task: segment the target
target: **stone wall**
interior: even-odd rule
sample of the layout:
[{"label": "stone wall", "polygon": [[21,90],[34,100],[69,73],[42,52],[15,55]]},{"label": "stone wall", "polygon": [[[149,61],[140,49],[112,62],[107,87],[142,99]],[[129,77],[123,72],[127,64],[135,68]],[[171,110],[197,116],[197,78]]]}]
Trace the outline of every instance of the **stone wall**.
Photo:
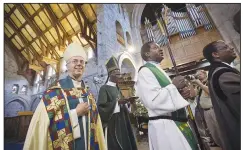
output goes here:
[{"label": "stone wall", "polygon": [[[29,84],[27,80],[22,76],[17,74],[18,69],[16,61],[11,51],[7,45],[5,43],[4,52],[4,114],[5,112],[4,116],[16,116],[18,111],[30,110],[31,100],[32,88]],[[12,88],[14,84],[18,84],[19,86],[18,94],[12,94]],[[27,85],[28,89],[27,94],[23,94],[21,93],[21,89],[23,85]]]},{"label": "stone wall", "polygon": [[[98,17],[97,27],[98,33],[97,37],[98,41],[98,64],[104,72],[106,72],[105,63],[113,54],[116,58],[117,57],[123,53],[123,52],[128,50],[128,47],[126,33],[127,32],[129,33],[132,39],[132,44],[135,49],[133,52],[129,52],[132,58],[135,63],[134,65],[138,67],[142,65],[142,63],[140,53],[140,48],[136,48],[136,42],[134,41],[134,37],[132,32],[131,29],[129,17],[129,14],[126,9],[125,5],[115,4],[99,4],[97,10]],[[120,44],[117,40],[116,33],[116,27],[115,22],[117,21],[121,24],[125,41],[125,47]]]},{"label": "stone wall", "polygon": [[240,10],[241,6],[240,4],[205,4],[212,19],[214,23],[221,35],[225,42],[232,44],[236,49],[239,55],[240,51],[240,34],[236,32],[233,26],[233,18],[236,13]]}]

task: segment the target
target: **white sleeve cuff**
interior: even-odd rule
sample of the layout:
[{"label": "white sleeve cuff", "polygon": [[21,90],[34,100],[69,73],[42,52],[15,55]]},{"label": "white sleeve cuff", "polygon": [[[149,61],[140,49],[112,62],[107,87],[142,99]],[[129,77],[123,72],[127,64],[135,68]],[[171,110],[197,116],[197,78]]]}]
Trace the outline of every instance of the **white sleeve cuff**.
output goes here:
[{"label": "white sleeve cuff", "polygon": [[70,117],[72,122],[73,134],[74,139],[76,139],[80,137],[81,137],[80,132],[80,128],[78,120],[78,116],[76,110],[77,109],[73,109],[71,110],[70,111]]},{"label": "white sleeve cuff", "polygon": [[165,87],[167,89],[170,94],[171,99],[174,106],[174,109],[177,110],[185,107],[189,105],[189,104],[181,95],[177,89],[173,84],[171,84]]},{"label": "white sleeve cuff", "polygon": [[129,107],[127,102],[126,105],[126,106],[130,114],[131,112],[131,103]]}]

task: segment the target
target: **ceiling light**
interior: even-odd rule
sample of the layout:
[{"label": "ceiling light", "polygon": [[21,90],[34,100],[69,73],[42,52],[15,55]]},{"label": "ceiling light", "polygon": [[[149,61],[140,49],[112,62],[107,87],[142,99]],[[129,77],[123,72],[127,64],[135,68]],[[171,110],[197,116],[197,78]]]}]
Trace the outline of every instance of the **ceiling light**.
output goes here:
[{"label": "ceiling light", "polygon": [[129,52],[134,52],[134,47],[132,46],[131,45],[128,49]]}]

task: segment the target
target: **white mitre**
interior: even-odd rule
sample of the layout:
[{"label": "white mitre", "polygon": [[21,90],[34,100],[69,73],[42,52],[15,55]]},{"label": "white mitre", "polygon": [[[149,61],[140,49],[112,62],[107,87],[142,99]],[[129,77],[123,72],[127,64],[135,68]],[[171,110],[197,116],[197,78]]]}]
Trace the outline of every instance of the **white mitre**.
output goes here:
[{"label": "white mitre", "polygon": [[73,43],[70,44],[70,46],[69,44],[65,51],[63,55],[63,57],[66,62],[71,58],[75,56],[79,56],[83,57],[84,61],[87,61],[87,55],[84,49],[81,45],[82,44],[80,44],[76,42]]}]

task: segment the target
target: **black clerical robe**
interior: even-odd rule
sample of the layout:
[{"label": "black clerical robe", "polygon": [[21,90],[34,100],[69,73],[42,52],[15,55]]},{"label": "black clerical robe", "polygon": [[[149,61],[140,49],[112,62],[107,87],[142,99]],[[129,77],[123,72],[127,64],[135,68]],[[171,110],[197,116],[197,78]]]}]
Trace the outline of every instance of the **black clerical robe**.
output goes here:
[{"label": "black clerical robe", "polygon": [[122,97],[120,92],[117,87],[108,85],[104,85],[100,88],[98,100],[97,104],[103,127],[105,133],[105,128],[109,128],[107,130],[107,141],[108,149],[111,150],[137,150],[137,148],[135,138],[132,129],[130,121],[129,114],[127,107],[123,104],[118,106],[120,107],[120,112],[113,113],[116,106],[117,100],[121,97]]},{"label": "black clerical robe", "polygon": [[221,133],[222,133],[222,149],[229,150],[240,150],[241,140],[241,127],[240,123],[241,119],[241,109],[240,86],[240,73],[235,69],[223,63],[216,62],[211,65],[211,69],[209,71],[209,89],[212,102]]}]

